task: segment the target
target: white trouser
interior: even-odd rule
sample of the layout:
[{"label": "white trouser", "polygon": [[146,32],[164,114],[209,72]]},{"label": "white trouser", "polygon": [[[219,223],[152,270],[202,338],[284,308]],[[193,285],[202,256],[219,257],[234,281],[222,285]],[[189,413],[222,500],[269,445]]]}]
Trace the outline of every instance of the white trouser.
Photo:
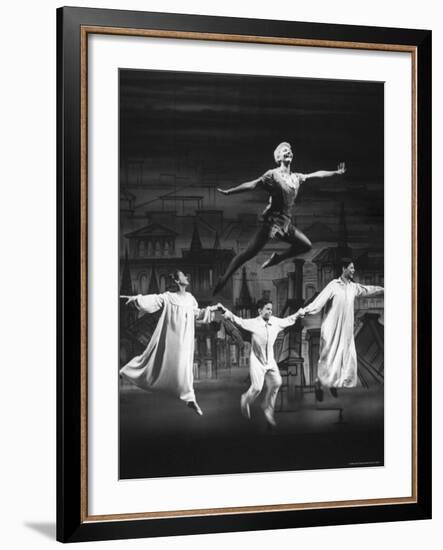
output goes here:
[{"label": "white trouser", "polygon": [[276,398],[281,385],[282,381],[278,367],[275,365],[268,368],[260,364],[251,363],[250,370],[251,385],[245,394],[247,403],[250,404],[256,399],[261,392],[266,378],[266,392],[263,403],[263,408],[274,412]]}]

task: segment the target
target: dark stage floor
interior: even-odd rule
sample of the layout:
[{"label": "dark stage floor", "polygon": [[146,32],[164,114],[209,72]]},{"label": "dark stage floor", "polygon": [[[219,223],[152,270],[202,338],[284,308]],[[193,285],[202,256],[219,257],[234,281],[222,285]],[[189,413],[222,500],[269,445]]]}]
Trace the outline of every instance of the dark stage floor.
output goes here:
[{"label": "dark stage floor", "polygon": [[247,369],[238,369],[229,377],[222,373],[217,380],[202,380],[195,383],[197,399],[205,414],[200,417],[178,400],[156,393],[149,393],[132,386],[123,386],[120,393],[120,479],[191,475],[368,466],[382,466],[384,453],[383,430],[383,388],[340,390],[337,400],[326,391],[324,401],[316,405],[313,393],[298,393],[287,398],[286,391],[277,402],[276,419],[279,425],[273,430],[268,432],[259,401],[251,410],[252,420],[248,421],[241,416],[239,403],[241,394],[247,387]]}]

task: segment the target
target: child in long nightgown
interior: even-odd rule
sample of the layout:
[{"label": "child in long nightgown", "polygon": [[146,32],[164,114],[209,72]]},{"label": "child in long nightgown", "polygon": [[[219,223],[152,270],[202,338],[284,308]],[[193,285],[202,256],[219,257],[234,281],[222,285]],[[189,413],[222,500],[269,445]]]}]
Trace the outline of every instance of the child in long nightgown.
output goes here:
[{"label": "child in long nightgown", "polygon": [[120,373],[131,382],[144,389],[164,391],[177,397],[182,400],[199,415],[203,413],[196,400],[193,384],[193,372],[195,323],[196,319],[206,322],[211,322],[211,312],[216,310],[218,306],[210,306],[200,310],[197,302],[192,294],[186,291],[189,281],[186,275],[182,271],[178,270],[173,273],[173,278],[178,287],[178,292],[165,292],[161,294],[130,296],[121,296],[127,300],[126,304],[134,303],[139,310],[150,314],[162,309],[160,318],[153,334],[144,352],[140,355],[135,357],[120,369]]}]

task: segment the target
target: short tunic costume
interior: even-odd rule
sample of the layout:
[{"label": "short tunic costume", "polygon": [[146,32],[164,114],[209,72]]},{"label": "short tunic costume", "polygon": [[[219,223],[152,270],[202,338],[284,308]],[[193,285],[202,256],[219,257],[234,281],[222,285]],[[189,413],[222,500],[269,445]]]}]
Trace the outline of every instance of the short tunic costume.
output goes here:
[{"label": "short tunic costume", "polygon": [[292,210],[301,184],[305,179],[304,174],[282,172],[278,167],[267,171],[261,178],[261,185],[269,194],[269,202],[262,214],[264,223],[269,229],[269,237],[286,241],[287,242],[292,242],[297,238],[294,231],[298,231],[291,221]]}]

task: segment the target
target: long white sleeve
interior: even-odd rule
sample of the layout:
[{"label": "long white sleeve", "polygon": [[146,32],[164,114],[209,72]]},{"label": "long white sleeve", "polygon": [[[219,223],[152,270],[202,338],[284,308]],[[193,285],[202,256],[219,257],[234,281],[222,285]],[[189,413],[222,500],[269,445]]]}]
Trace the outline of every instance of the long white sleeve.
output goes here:
[{"label": "long white sleeve", "polygon": [[198,303],[194,296],[193,298],[192,296],[194,308],[194,313],[196,321],[202,322],[205,323],[209,323],[213,320],[214,316],[212,311],[211,310],[211,306],[208,306],[204,308],[200,308],[198,307]]},{"label": "long white sleeve", "polygon": [[251,332],[254,323],[254,319],[243,319],[239,317],[238,317],[230,311],[226,310],[225,314],[224,312],[224,317],[230,320],[235,324],[241,328],[247,331]]},{"label": "long white sleeve", "polygon": [[333,289],[334,281],[331,281],[320,293],[313,302],[312,302],[303,309],[305,315],[315,314],[319,312],[325,306],[328,301],[333,295]]},{"label": "long white sleeve", "polygon": [[136,296],[135,304],[138,309],[146,313],[154,313],[163,307],[164,303],[164,296],[155,294],[147,295],[140,295],[142,294]]},{"label": "long white sleeve", "polygon": [[282,329],[286,328],[290,326],[294,325],[297,320],[298,316],[297,313],[295,313],[291,315],[284,318],[275,318]]},{"label": "long white sleeve", "polygon": [[360,296],[367,297],[376,295],[384,293],[384,288],[379,286],[367,285],[356,284],[356,296]]},{"label": "long white sleeve", "polygon": [[210,306],[206,306],[208,307],[200,309],[201,308],[195,307],[194,310],[195,317],[197,321],[205,323],[210,323],[213,319],[213,313]]}]

